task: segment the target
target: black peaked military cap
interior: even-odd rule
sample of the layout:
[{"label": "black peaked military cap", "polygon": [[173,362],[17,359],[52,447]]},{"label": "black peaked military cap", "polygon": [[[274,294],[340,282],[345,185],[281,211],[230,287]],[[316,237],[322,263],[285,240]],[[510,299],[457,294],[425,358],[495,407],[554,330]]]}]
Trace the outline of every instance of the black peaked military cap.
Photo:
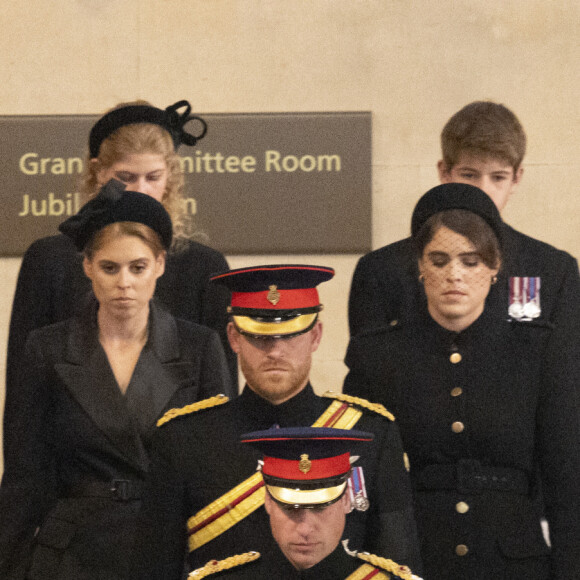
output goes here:
[{"label": "black peaked military cap", "polygon": [[217,273],[210,277],[212,281],[227,286],[232,292],[231,305],[228,310],[237,329],[243,334],[256,337],[292,337],[306,332],[313,328],[322,307],[319,300],[317,285],[334,277],[334,269],[326,267],[311,265],[262,265]]},{"label": "black peaked military cap", "polygon": [[356,458],[351,454],[360,444],[372,441],[375,436],[371,433],[358,431],[329,428],[302,427],[283,428],[274,427],[268,430],[249,433],[242,435],[240,440],[257,448],[263,455],[261,470],[268,493],[280,504],[300,508],[324,507],[337,501],[346,491],[352,463]]}]

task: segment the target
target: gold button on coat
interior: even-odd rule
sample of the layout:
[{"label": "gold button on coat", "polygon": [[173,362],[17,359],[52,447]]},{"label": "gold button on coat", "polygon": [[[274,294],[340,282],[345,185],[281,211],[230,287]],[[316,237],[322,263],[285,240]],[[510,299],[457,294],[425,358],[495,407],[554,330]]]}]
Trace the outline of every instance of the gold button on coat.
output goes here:
[{"label": "gold button on coat", "polygon": [[458,387],[456,387],[451,390],[451,396],[456,397],[462,395],[463,391],[462,388]]},{"label": "gold button on coat", "polygon": [[461,354],[456,352],[455,352],[450,355],[449,359],[451,363],[456,364],[460,362],[461,362],[462,358]]},{"label": "gold button on coat", "polygon": [[457,421],[453,423],[451,427],[453,432],[457,433],[461,433],[464,429],[465,428],[463,423],[459,421]]},{"label": "gold button on coat", "polygon": [[469,550],[467,546],[462,544],[460,544],[456,546],[455,551],[458,556],[464,556],[467,554]]},{"label": "gold button on coat", "polygon": [[469,505],[465,502],[458,502],[456,505],[456,511],[461,514],[462,514],[466,513],[469,509]]}]

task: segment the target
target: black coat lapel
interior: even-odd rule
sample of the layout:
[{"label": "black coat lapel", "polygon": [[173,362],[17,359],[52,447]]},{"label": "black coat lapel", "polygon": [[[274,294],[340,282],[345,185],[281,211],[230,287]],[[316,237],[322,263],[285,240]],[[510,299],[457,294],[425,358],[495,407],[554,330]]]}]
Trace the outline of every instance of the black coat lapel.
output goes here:
[{"label": "black coat lapel", "polygon": [[147,456],[136,424],[132,418],[123,395],[118,387],[105,353],[98,340],[98,332],[96,322],[96,301],[81,310],[78,317],[72,319],[65,357],[66,362],[55,365],[55,370],[65,386],[95,424],[121,453],[133,464],[142,469],[147,468]]},{"label": "black coat lapel", "polygon": [[143,432],[154,428],[157,419],[166,408],[171,398],[181,386],[192,386],[196,384],[195,372],[198,367],[193,362],[181,360],[181,352],[177,327],[175,319],[165,311],[159,308],[152,302],[150,320],[150,336],[147,344],[142,352],[127,391],[127,403],[134,416],[139,418],[139,422]]}]

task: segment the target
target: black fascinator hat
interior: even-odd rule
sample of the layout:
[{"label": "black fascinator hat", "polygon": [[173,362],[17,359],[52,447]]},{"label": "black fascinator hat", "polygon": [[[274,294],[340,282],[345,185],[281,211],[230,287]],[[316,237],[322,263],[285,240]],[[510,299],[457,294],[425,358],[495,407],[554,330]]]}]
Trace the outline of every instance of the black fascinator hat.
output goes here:
[{"label": "black fascinator hat", "polygon": [[[182,144],[193,146],[207,134],[207,123],[197,115],[191,115],[191,104],[186,100],[181,100],[163,110],[149,105],[129,105],[117,108],[104,115],[92,128],[89,137],[89,149],[91,158],[98,157],[100,146],[105,139],[119,128],[128,125],[140,123],[156,124],[168,131],[171,136],[176,150]],[[185,130],[185,126],[195,119],[201,126],[200,134],[195,135]],[[180,108],[185,110],[179,112]]]},{"label": "black fascinator hat", "polygon": [[158,234],[165,249],[169,249],[172,241],[172,223],[169,215],[161,203],[150,196],[134,191],[125,191],[125,186],[122,182],[112,179],[99,191],[98,195],[85,204],[76,214],[60,224],[59,230],[73,241],[78,250],[82,251],[96,232],[108,225],[119,222],[134,222],[141,223],[149,227]]}]

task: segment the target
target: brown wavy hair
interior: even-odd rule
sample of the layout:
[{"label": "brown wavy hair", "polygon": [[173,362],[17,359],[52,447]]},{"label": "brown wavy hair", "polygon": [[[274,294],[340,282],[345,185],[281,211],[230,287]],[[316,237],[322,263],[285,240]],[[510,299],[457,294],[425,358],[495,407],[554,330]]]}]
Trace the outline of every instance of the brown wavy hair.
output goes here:
[{"label": "brown wavy hair", "polygon": [[498,159],[508,163],[517,172],[523,160],[526,150],[526,137],[523,127],[514,113],[504,105],[488,101],[475,101],[465,106],[448,120],[441,133],[441,145],[443,160],[447,169],[451,170],[458,161],[462,153],[469,153],[480,157]]}]

